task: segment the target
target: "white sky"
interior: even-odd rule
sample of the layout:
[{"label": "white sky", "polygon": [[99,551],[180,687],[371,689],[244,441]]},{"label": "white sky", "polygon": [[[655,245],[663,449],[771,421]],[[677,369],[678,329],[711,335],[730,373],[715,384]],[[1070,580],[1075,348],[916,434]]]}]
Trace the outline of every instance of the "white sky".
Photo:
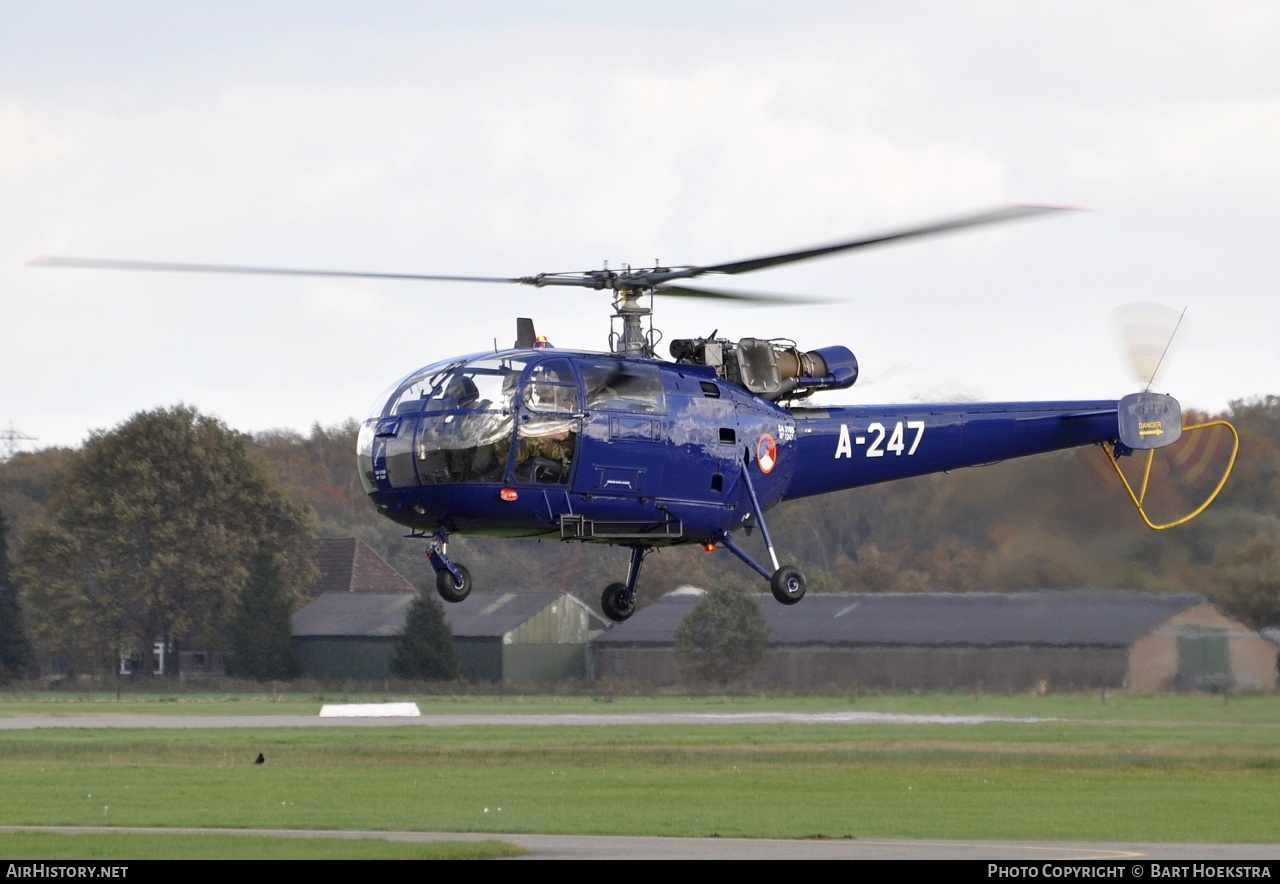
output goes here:
[{"label": "white sky", "polygon": [[1276,236],[1280,229],[1280,6],[1272,2],[1127,2],[741,3],[721,2],[561,3],[0,2],[0,419],[46,444],[73,445],[143,409],[187,402],[245,432],[362,417],[386,384],[423,363],[512,342],[516,315],[530,315],[557,345],[605,349],[609,309],[603,293],[482,285],[139,274],[24,267],[38,254],[407,272],[512,276],[630,263],[707,264],[813,245],[1016,200],[1074,204],[1091,210],[708,282],[711,286],[843,298],[827,306],[748,309],[659,300],[657,323],[667,336],[792,337],[805,349],[844,343],[860,357],[862,380],[829,402],[977,399],[1116,398],[1133,388],[1111,312],[1122,303],[1153,300],[1190,311],[1158,386],[1194,408],[1221,410],[1230,400],[1280,392]]}]

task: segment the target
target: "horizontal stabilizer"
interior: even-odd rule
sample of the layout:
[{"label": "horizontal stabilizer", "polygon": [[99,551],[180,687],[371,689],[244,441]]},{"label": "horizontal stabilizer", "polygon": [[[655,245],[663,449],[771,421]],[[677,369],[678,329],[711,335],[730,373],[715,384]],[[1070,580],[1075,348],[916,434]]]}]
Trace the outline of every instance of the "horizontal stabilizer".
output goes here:
[{"label": "horizontal stabilizer", "polygon": [[1119,437],[1122,444],[1133,450],[1148,450],[1162,448],[1172,444],[1180,438],[1182,431],[1182,418],[1180,404],[1172,396],[1148,392],[1139,392],[1123,397],[1118,404]]}]

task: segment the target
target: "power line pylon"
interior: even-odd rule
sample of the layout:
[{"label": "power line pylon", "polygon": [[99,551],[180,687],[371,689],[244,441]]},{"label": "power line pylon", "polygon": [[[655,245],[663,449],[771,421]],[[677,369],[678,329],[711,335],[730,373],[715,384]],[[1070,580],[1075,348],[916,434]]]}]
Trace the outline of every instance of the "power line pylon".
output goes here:
[{"label": "power line pylon", "polygon": [[18,452],[20,443],[30,441],[37,441],[36,438],[26,434],[17,429],[10,420],[7,428],[0,431],[0,461],[6,461],[10,459]]}]

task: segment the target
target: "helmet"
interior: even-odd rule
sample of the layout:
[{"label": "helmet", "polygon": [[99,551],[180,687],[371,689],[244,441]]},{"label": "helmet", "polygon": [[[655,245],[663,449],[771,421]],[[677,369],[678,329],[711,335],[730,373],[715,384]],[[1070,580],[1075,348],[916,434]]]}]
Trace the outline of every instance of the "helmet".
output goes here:
[{"label": "helmet", "polygon": [[449,382],[445,391],[446,396],[456,401],[458,407],[467,407],[475,404],[479,398],[479,392],[474,382],[468,377],[461,375],[456,375]]}]

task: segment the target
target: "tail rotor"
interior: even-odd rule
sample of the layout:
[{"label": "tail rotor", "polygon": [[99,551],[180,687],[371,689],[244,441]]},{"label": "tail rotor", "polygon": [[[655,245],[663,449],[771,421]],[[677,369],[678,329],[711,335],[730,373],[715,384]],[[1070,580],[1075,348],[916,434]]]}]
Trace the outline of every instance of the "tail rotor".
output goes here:
[{"label": "tail rotor", "polygon": [[[1103,445],[1109,460],[1145,525],[1157,531],[1188,523],[1204,511],[1223,489],[1234,465],[1240,442],[1235,428],[1225,420],[1194,421],[1184,425],[1182,410],[1174,398],[1150,391],[1170,355],[1178,330],[1182,327],[1186,312],[1155,303],[1132,303],[1116,309],[1123,345],[1135,379],[1144,390],[1125,397],[1118,403],[1119,443]],[[1178,487],[1186,514],[1163,522],[1154,522],[1147,512],[1148,492],[1159,475]],[[1146,457],[1134,458],[1138,475],[1132,482],[1121,467],[1121,457],[1146,450]],[[1161,459],[1159,470],[1155,470],[1157,449],[1168,448],[1169,456]],[[1212,477],[1220,471],[1216,483]]]}]

